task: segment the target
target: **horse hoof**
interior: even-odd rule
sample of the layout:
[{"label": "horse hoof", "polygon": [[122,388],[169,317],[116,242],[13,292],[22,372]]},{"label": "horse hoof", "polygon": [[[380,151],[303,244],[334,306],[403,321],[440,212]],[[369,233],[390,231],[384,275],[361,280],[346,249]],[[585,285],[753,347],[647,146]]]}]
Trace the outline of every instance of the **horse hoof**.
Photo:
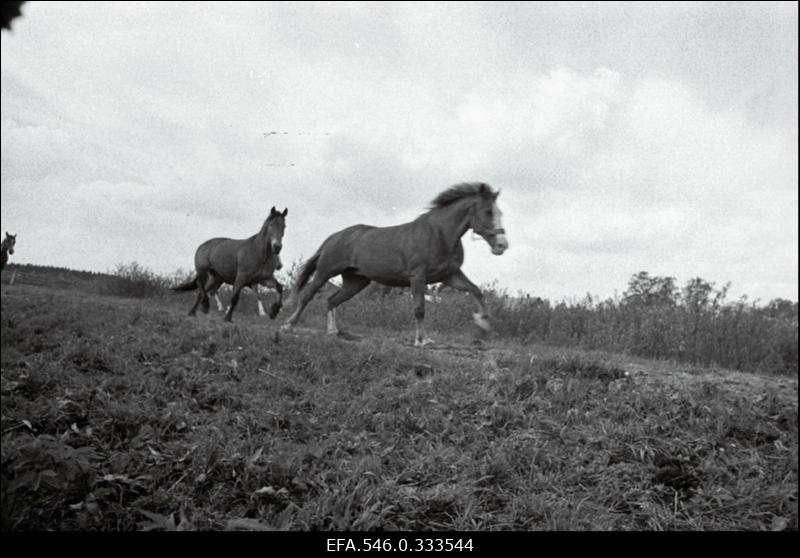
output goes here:
[{"label": "horse hoof", "polygon": [[431,344],[435,344],[433,340],[429,338],[425,338],[421,340],[420,339],[416,339],[414,345],[416,347],[423,347]]},{"label": "horse hoof", "polygon": [[279,327],[280,330],[285,332],[290,331],[293,329],[293,324],[289,323],[286,323]]},{"label": "horse hoof", "polygon": [[271,306],[269,315],[270,319],[275,319],[280,311],[281,307],[281,306],[276,303]]},{"label": "horse hoof", "polygon": [[479,327],[485,331],[491,331],[491,326],[485,316],[479,313],[475,313],[473,316],[474,321]]}]

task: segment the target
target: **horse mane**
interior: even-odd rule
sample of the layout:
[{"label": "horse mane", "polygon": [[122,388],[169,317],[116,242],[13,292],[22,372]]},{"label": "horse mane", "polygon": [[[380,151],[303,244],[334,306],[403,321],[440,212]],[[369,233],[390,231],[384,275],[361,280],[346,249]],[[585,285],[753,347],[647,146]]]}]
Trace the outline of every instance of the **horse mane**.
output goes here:
[{"label": "horse mane", "polygon": [[431,203],[431,209],[444,207],[466,197],[478,194],[493,194],[492,188],[488,184],[481,182],[466,182],[454,185],[439,194]]}]

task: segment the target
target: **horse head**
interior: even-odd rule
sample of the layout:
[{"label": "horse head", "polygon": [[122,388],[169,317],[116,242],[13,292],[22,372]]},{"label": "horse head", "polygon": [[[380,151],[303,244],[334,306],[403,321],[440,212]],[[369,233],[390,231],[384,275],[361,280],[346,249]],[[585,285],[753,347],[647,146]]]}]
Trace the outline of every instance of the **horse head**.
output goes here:
[{"label": "horse head", "polygon": [[285,229],[285,219],[288,213],[288,208],[285,208],[283,212],[278,211],[273,205],[268,219],[267,230],[266,232],[267,240],[273,252],[276,256],[279,255],[282,248],[282,240]]},{"label": "horse head", "polygon": [[17,234],[12,235],[6,232],[6,238],[4,244],[6,244],[9,254],[14,255],[14,248],[16,240]]},{"label": "horse head", "polygon": [[491,248],[494,255],[502,255],[508,247],[508,243],[502,221],[502,213],[497,204],[498,191],[494,193],[489,186],[481,183],[476,202],[470,212],[470,227],[476,233],[485,239]]}]

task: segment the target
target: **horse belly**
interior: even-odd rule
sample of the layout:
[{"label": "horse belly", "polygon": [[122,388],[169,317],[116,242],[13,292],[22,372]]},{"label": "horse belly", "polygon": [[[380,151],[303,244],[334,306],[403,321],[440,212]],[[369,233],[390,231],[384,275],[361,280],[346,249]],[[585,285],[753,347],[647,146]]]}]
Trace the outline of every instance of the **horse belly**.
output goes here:
[{"label": "horse belly", "polygon": [[460,269],[460,262],[456,259],[451,259],[451,260],[444,262],[432,268],[430,267],[426,276],[426,281],[428,284],[442,282],[444,281],[455,273]]},{"label": "horse belly", "polygon": [[395,249],[387,248],[358,252],[353,259],[352,264],[353,271],[370,279],[383,284],[395,286],[407,285],[409,276],[402,253]]}]

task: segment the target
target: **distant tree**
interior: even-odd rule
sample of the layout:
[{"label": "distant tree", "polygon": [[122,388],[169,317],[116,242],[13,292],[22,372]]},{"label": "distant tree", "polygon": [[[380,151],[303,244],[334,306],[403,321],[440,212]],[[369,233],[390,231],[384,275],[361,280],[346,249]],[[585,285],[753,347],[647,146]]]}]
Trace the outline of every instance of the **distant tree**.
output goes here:
[{"label": "distant tree", "polygon": [[713,288],[714,284],[706,281],[699,277],[688,280],[682,291],[682,301],[685,307],[695,313],[706,309],[712,302],[711,296],[713,292]]},{"label": "distant tree", "polygon": [[767,304],[766,309],[768,315],[773,318],[782,318],[796,321],[798,318],[798,303],[788,300],[780,298],[777,298],[772,300]]},{"label": "distant tree", "polygon": [[628,289],[623,294],[623,298],[622,302],[629,305],[646,306],[673,306],[677,304],[679,295],[679,291],[674,277],[668,277],[650,276],[648,272],[642,271],[631,277],[628,283]]}]

